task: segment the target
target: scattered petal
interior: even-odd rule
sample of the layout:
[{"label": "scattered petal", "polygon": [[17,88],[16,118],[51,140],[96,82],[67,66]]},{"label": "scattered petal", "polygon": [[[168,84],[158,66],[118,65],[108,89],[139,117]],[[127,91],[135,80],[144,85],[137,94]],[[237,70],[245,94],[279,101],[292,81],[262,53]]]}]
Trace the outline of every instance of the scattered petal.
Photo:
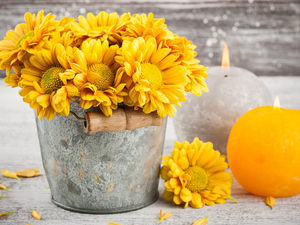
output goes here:
[{"label": "scattered petal", "polygon": [[49,187],[47,187],[46,190],[51,188]]},{"label": "scattered petal", "polygon": [[108,225],[122,225],[114,222],[109,222]]},{"label": "scattered petal", "polygon": [[225,197],[230,199],[236,203],[238,203],[233,197],[229,195],[225,188],[221,186],[215,186],[212,191],[212,193],[222,195],[220,196],[225,196]]},{"label": "scattered petal", "polygon": [[172,216],[172,213],[170,212],[168,212],[164,214],[162,214],[163,210],[162,208],[160,211],[160,219],[157,223],[161,222],[161,221],[166,219]]},{"label": "scattered petal", "polygon": [[270,206],[270,207],[273,211],[273,207],[276,203],[275,198],[274,198],[270,196],[268,197],[266,197],[265,202],[266,205]]},{"label": "scattered petal", "polygon": [[41,218],[41,216],[34,208],[33,211],[31,215],[37,220],[40,220]]},{"label": "scattered petal", "polygon": [[14,172],[18,175],[16,176],[23,177],[31,177],[38,176],[40,173],[41,172],[37,169],[27,169],[20,171],[18,171]]},{"label": "scattered petal", "polygon": [[11,212],[1,213],[0,212],[0,217],[5,216],[9,214],[14,213],[14,211],[9,211]]},{"label": "scattered petal", "polygon": [[199,219],[194,221],[193,225],[206,225],[207,223],[207,219],[209,216],[206,217],[202,219]]},{"label": "scattered petal", "polygon": [[6,196],[4,195],[2,196],[0,196],[0,199],[4,198]]},{"label": "scattered petal", "polygon": [[0,184],[0,189],[1,189],[8,191],[12,191],[8,189],[7,190],[6,186],[5,186],[2,184]]},{"label": "scattered petal", "polygon": [[12,178],[20,180],[16,173],[6,170],[2,170],[2,172],[1,173],[6,177]]}]

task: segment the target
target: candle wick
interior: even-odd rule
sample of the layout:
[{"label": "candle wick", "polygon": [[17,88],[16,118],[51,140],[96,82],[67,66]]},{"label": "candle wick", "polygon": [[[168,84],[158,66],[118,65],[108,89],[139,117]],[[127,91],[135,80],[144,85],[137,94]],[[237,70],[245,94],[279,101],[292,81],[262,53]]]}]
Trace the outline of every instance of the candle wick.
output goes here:
[{"label": "candle wick", "polygon": [[224,77],[228,77],[228,75],[224,75]]}]

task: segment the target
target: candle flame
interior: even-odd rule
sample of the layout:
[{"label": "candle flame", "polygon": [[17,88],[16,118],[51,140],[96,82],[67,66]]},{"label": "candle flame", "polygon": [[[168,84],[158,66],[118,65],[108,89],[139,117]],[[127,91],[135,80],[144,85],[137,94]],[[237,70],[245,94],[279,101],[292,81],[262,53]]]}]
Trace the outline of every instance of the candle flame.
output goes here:
[{"label": "candle flame", "polygon": [[280,102],[278,96],[276,96],[274,103],[274,109],[277,109],[275,108],[280,109]]},{"label": "candle flame", "polygon": [[222,60],[222,72],[225,73],[229,74],[230,68],[229,70],[230,66],[230,60],[228,47],[226,42],[223,49]]}]

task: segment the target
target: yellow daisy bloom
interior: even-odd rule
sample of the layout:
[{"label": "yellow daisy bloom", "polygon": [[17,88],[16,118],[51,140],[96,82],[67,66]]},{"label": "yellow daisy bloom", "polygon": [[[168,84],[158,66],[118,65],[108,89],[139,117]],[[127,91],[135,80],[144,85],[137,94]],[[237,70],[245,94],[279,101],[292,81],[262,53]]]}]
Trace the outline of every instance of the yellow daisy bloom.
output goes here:
[{"label": "yellow daisy bloom", "polygon": [[22,66],[18,64],[14,64],[12,67],[13,71],[14,69],[15,74],[8,74],[6,78],[4,80],[5,83],[7,83],[6,87],[7,86],[11,86],[12,88],[17,87],[19,86],[19,82],[22,80],[21,75]]},{"label": "yellow daisy bloom", "polygon": [[65,29],[62,31],[53,33],[52,37],[50,40],[53,46],[54,44],[60,43],[66,48],[69,46],[74,47],[78,47],[81,45],[82,41],[80,38],[76,37],[74,33],[71,29],[71,27],[76,21],[77,20],[73,18],[63,17],[59,22],[59,26],[63,27]]},{"label": "yellow daisy bloom", "polygon": [[75,32],[75,36],[82,38],[83,40],[98,39],[102,41],[108,40],[110,44],[118,44],[120,47],[122,42],[121,31],[125,31],[127,25],[130,21],[130,13],[125,13],[120,17],[116,12],[110,13],[106,13],[105,11],[101,11],[96,17],[92,13],[88,13],[86,19],[83,15],[78,16],[79,24],[74,22],[70,29]]},{"label": "yellow daisy bloom", "polygon": [[220,156],[219,151],[213,150],[213,146],[211,142],[204,143],[197,138],[196,137],[190,145],[186,140],[184,143],[175,142],[174,149],[172,152],[172,156],[167,156],[163,157],[163,166],[161,169],[161,175],[162,179],[166,180],[165,185],[165,190],[163,194],[163,198],[178,205],[184,204],[184,209],[189,205],[195,208],[202,208],[205,204],[211,206],[215,204],[215,203],[222,204],[226,202],[225,198],[229,198],[236,202],[230,195],[231,193],[231,186],[233,181],[232,176],[229,172],[223,171],[229,166],[225,161],[225,155]]},{"label": "yellow daisy bloom", "polygon": [[71,69],[70,65],[73,61],[72,57],[74,49],[70,47],[66,50],[61,44],[56,44],[51,51],[45,50],[37,52],[29,59],[30,63],[29,65],[25,64],[25,68],[21,70],[21,76],[22,80],[20,82],[22,88],[19,93],[23,98],[24,102],[29,103],[31,108],[36,109],[39,119],[45,117],[50,120],[57,114],[66,116],[69,114],[70,106],[70,101],[76,100],[70,97],[78,95],[78,90],[72,82],[76,72]]},{"label": "yellow daisy bloom", "polygon": [[92,40],[83,42],[80,50],[75,51],[74,56],[74,63],[70,64],[72,68],[77,74],[74,79],[75,85],[80,89],[81,93],[80,98],[81,96],[80,104],[82,108],[87,109],[92,106],[96,107],[99,106],[103,113],[107,116],[112,116],[112,110],[117,108],[119,103],[123,102],[123,96],[129,95],[126,92],[122,91],[126,84],[120,84],[115,85],[114,83],[116,72],[120,66],[114,59],[117,51],[119,49],[118,45],[109,46],[109,43],[106,39],[101,45],[101,41],[92,39]]},{"label": "yellow daisy bloom", "polygon": [[154,17],[153,13],[149,13],[148,16],[145,14],[140,15],[138,14],[134,14],[131,19],[131,23],[127,26],[126,30],[122,35],[123,40],[128,40],[132,41],[135,39],[139,37],[144,37],[142,38],[146,39],[148,35],[155,38],[157,43],[160,44],[160,42],[164,40],[168,36],[169,32],[166,24],[164,24],[165,20],[164,18],[156,19]]},{"label": "yellow daisy bloom", "polygon": [[204,79],[208,77],[208,75],[206,72],[207,67],[197,64],[201,62],[194,58],[198,54],[193,50],[197,47],[191,42],[193,41],[189,41],[184,37],[182,38],[168,30],[163,18],[159,19],[155,19],[151,12],[147,17],[145,14],[139,15],[136,14],[132,16],[131,21],[126,30],[127,31],[122,34],[123,40],[128,40],[133,41],[135,38],[142,37],[145,39],[150,36],[155,38],[158,45],[162,42],[162,47],[171,49],[170,54],[176,54],[177,56],[176,62],[180,65],[186,67],[188,81],[185,87],[185,92],[191,92],[197,96],[201,96],[203,91],[208,93],[208,89]]},{"label": "yellow daisy bloom", "polygon": [[193,58],[189,60],[181,62],[181,65],[185,65],[187,69],[187,76],[189,81],[185,87],[185,92],[190,92],[197,96],[201,96],[202,94],[202,90],[203,92],[207,92],[209,91],[204,79],[209,77],[206,71],[207,67],[203,67],[205,66],[198,64],[201,62],[198,60]]},{"label": "yellow daisy bloom", "polygon": [[121,54],[116,57],[116,61],[120,63],[122,67],[117,71],[117,83],[121,82],[125,83],[128,90],[130,99],[124,99],[124,103],[130,106],[134,105],[135,109],[142,108],[145,113],[150,113],[156,110],[159,116],[164,117],[168,114],[171,118],[176,110],[174,104],[181,106],[179,101],[185,101],[184,93],[184,87],[188,81],[186,68],[179,65],[176,61],[178,55],[170,54],[171,49],[167,48],[162,48],[161,45],[157,45],[156,38],[145,38],[139,37],[131,42],[127,40],[123,42],[122,50],[117,54]]},{"label": "yellow daisy bloom", "polygon": [[180,62],[180,65],[187,67],[187,72],[188,82],[185,87],[185,92],[190,92],[197,96],[202,96],[202,91],[207,92],[209,91],[204,79],[208,77],[206,70],[209,67],[205,67],[199,64],[201,62],[194,58],[198,54],[193,50],[197,47],[191,42],[193,41],[189,41],[184,37],[182,38],[175,34],[170,34],[165,40],[163,46],[167,47],[171,49],[171,53],[179,55],[176,62]]},{"label": "yellow daisy bloom", "polygon": [[177,61],[188,60],[192,59],[192,58],[196,57],[197,53],[194,51],[196,47],[192,42],[193,41],[188,41],[185,37],[181,37],[176,34],[174,34],[171,32],[169,32],[163,43],[163,47],[167,47],[170,48],[172,53],[180,55],[179,56],[177,60]]},{"label": "yellow daisy bloom", "polygon": [[43,49],[51,49],[51,44],[48,40],[52,33],[58,31],[62,31],[63,27],[59,26],[59,21],[55,21],[55,15],[48,15],[44,17],[42,9],[35,17],[35,14],[31,14],[28,12],[24,15],[25,22],[16,26],[14,31],[10,29],[7,33],[5,38],[0,43],[0,69],[10,69],[14,63],[18,61],[22,61],[24,56],[28,53],[32,54]]},{"label": "yellow daisy bloom", "polygon": [[62,26],[64,28],[63,32],[66,32],[71,31],[71,26],[75,21],[76,23],[76,19],[75,19],[72,17],[63,17],[59,22],[59,26]]}]

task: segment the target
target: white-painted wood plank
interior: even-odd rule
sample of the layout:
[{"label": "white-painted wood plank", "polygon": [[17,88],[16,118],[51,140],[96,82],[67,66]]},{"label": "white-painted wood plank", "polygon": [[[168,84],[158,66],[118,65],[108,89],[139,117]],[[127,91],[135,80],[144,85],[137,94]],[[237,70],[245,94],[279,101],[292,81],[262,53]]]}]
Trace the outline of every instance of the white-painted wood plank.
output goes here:
[{"label": "white-painted wood plank", "polygon": [[[93,215],[70,212],[62,209],[54,205],[50,199],[50,190],[45,190],[48,186],[44,172],[41,159],[33,112],[26,103],[23,103],[21,98],[18,94],[18,90],[5,87],[5,83],[0,78],[0,170],[6,169],[14,171],[32,167],[40,169],[43,173],[39,177],[23,179],[19,181],[7,178],[0,175],[0,182],[8,186],[13,192],[7,192],[0,189],[0,195],[6,195],[6,198],[0,200],[0,213],[12,210],[17,212],[6,217],[0,218],[0,224],[11,225],[39,224],[42,225],[106,225],[110,222],[115,222],[125,225],[148,225],[155,224],[159,219],[159,211],[162,207],[166,213],[168,211],[173,213],[172,217],[162,222],[162,224],[169,225],[188,225],[192,224],[194,220],[210,216],[208,220],[208,224],[224,224],[249,225],[253,224],[266,225],[300,225],[300,194],[292,197],[275,199],[277,203],[272,211],[264,203],[264,198],[252,195],[245,190],[235,181],[232,187],[232,194],[239,202],[239,204],[235,204],[230,201],[225,204],[211,207],[207,206],[200,209],[194,209],[190,208],[184,209],[162,199],[163,185],[162,179],[159,186],[160,196],[157,202],[143,209],[127,213],[108,215]],[[281,100],[282,107],[300,109],[300,77],[260,77],[270,90],[274,97],[277,93]],[[168,119],[168,124],[164,154],[166,155],[170,154],[176,139],[172,119]],[[30,215],[33,208],[40,212],[42,216],[42,221],[35,221]]]}]

